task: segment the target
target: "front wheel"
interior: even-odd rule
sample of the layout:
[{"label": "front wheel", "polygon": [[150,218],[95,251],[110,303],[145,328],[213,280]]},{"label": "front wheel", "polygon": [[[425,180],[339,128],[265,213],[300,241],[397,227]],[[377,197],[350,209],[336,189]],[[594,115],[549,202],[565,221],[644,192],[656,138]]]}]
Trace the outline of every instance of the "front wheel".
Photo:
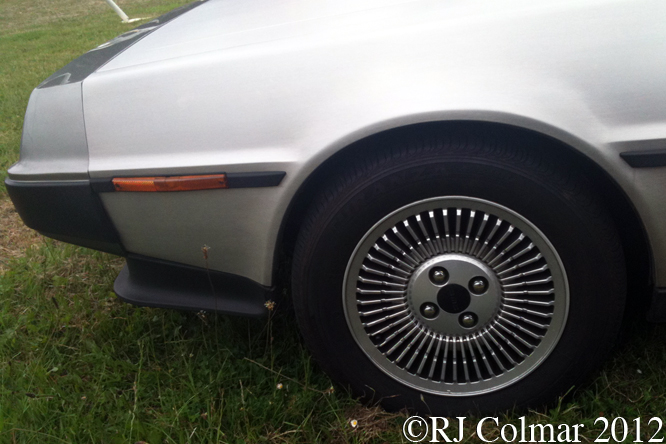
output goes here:
[{"label": "front wheel", "polygon": [[392,147],[331,184],[312,208],[296,246],[293,279],[295,308],[302,332],[313,354],[332,377],[366,398],[379,400],[389,409],[411,408],[424,413],[458,415],[469,411],[486,412],[545,403],[581,380],[605,357],[618,332],[624,306],[624,267],[620,244],[612,221],[579,180],[566,174],[540,150],[525,143],[499,149],[493,144],[476,140],[461,152],[453,145],[409,144],[410,148]]}]

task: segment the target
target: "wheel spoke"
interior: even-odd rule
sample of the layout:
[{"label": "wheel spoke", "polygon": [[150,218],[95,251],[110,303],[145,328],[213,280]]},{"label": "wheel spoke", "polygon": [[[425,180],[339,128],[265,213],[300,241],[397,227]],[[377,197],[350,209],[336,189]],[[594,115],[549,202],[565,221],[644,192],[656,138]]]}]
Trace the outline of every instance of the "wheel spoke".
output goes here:
[{"label": "wheel spoke", "polygon": [[[508,281],[522,277],[525,277],[542,272],[545,272],[548,268],[548,266],[544,264],[543,266],[526,272],[518,273],[518,274],[507,277],[500,279],[500,282],[504,283]],[[516,269],[513,266],[512,269]],[[512,271],[514,270],[509,270]],[[500,274],[499,272],[498,275]]]},{"label": "wheel spoke", "polygon": [[428,375],[427,379],[432,379],[434,375],[437,361],[438,363],[439,355],[442,343],[442,337],[443,336],[439,335],[436,340],[437,344],[436,349],[433,355],[432,363]]},{"label": "wheel spoke", "polygon": [[385,317],[371,322],[366,323],[362,324],[366,327],[372,327],[379,324],[404,314],[408,314],[410,309],[406,309],[399,312],[386,316]]},{"label": "wheel spoke", "polygon": [[485,214],[482,220],[481,224],[476,233],[470,252],[471,255],[476,255],[476,250],[479,246],[480,238],[482,234],[489,219],[489,215]]},{"label": "wheel spoke", "polygon": [[435,251],[439,254],[443,253],[445,251],[439,231],[437,223],[435,219],[434,212],[435,211],[429,211],[428,213],[431,225],[435,234],[435,243],[437,247],[437,251]]},{"label": "wheel spoke", "polygon": [[473,226],[476,213],[473,209],[471,212],[470,210],[470,218],[468,222],[464,240],[464,242],[462,250],[464,253],[468,253],[468,248],[470,245],[470,234]]},{"label": "wheel spoke", "polygon": [[370,305],[384,303],[393,303],[402,302],[405,300],[403,296],[398,298],[385,298],[366,301],[362,300],[359,300],[358,303],[360,305]]}]

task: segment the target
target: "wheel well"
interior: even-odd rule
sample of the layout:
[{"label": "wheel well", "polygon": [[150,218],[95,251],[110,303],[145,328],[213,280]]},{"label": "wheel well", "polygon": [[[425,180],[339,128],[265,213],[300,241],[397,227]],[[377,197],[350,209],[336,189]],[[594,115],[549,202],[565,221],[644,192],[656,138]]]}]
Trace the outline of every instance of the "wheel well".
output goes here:
[{"label": "wheel well", "polygon": [[278,240],[276,252],[275,282],[279,285],[288,285],[293,247],[303,219],[303,214],[328,180],[340,170],[360,161],[370,151],[381,150],[387,140],[403,140],[407,143],[417,134],[447,134],[447,139],[459,134],[462,141],[467,134],[485,133],[494,137],[529,138],[534,142],[535,149],[557,151],[565,163],[583,174],[614,219],[621,237],[627,265],[628,287],[627,315],[631,317],[642,316],[649,304],[653,283],[653,262],[648,240],[643,224],[633,204],[617,183],[596,163],[572,147],[554,138],[526,129],[509,125],[489,122],[465,121],[446,121],[415,124],[389,130],[366,137],[349,145],[336,153],[319,166],[301,186],[286,213]]}]

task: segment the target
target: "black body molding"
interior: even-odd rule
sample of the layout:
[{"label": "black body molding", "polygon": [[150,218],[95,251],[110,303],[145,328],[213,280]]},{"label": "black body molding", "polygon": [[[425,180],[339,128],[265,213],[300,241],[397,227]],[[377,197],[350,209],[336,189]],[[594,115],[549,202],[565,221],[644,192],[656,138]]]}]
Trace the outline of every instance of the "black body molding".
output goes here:
[{"label": "black body molding", "polygon": [[638,168],[661,167],[666,166],[666,149],[661,149],[659,150],[629,152],[624,152],[620,154],[622,159],[633,168]]},{"label": "black body molding", "polygon": [[634,168],[640,168],[661,167],[666,166],[666,139],[651,139],[647,140],[639,140],[613,143],[612,146],[620,152],[620,157],[629,165]]},{"label": "black body molding", "polygon": [[271,171],[269,172],[258,172],[236,173],[226,173],[227,184],[227,188],[242,188],[265,187],[269,187],[278,186],[286,175],[286,172],[280,171]]}]

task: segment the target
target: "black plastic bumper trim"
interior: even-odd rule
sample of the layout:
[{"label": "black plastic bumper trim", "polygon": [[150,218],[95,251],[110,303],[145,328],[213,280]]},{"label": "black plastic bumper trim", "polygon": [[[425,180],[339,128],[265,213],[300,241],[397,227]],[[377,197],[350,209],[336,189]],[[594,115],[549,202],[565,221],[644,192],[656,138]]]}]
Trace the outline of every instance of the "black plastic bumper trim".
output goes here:
[{"label": "black plastic bumper trim", "polygon": [[[225,174],[226,177],[227,189],[232,188],[274,187],[279,185],[287,173],[283,171],[270,171],[268,172],[256,172],[234,173],[205,173],[208,174]],[[90,181],[93,190],[98,193],[107,192],[114,192],[116,191],[113,185],[112,178],[94,178]],[[124,176],[116,176],[119,178]]]},{"label": "black plastic bumper trim", "polygon": [[660,150],[640,151],[627,152],[619,153],[622,159],[633,168],[638,168],[661,167],[666,166],[666,149],[658,149]]},{"label": "black plastic bumper trim", "polygon": [[78,245],[120,255],[125,254],[118,235],[101,202],[88,181],[63,181],[31,182],[6,179],[5,186],[18,213],[27,226],[53,238]]},{"label": "black plastic bumper trim", "polygon": [[227,173],[226,175],[228,188],[241,188],[264,187],[271,187],[278,186],[286,175],[286,172],[280,171],[276,171],[274,172],[259,172],[237,173]]},{"label": "black plastic bumper trim", "polygon": [[267,314],[265,303],[272,295],[272,289],[263,286],[245,277],[146,257],[138,255],[130,254],[127,258],[127,263],[115,281],[114,290],[120,299],[133,305],[188,310],[201,310],[254,317],[261,317]]}]

